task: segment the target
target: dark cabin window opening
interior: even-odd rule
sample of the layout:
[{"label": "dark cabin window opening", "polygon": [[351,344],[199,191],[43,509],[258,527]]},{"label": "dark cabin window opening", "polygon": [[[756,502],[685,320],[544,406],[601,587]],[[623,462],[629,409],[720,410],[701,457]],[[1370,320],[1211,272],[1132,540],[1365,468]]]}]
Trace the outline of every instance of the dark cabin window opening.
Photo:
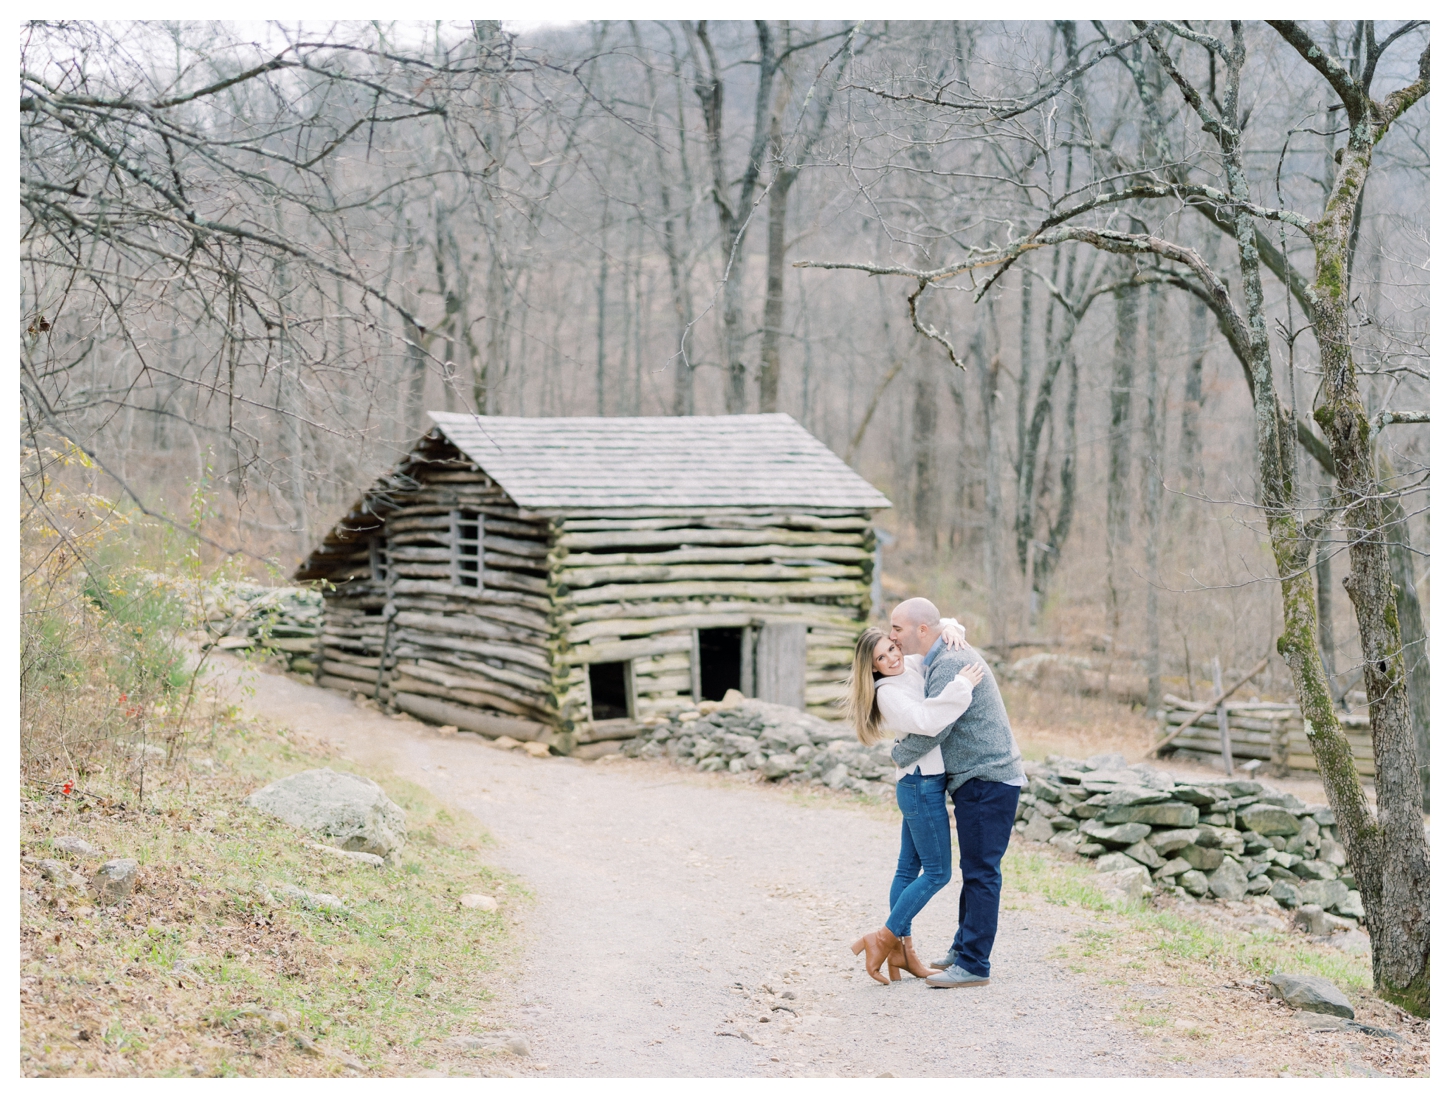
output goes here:
[{"label": "dark cabin window opening", "polygon": [[452,552],[453,580],[456,585],[474,588],[482,588],[483,564],[483,548],[482,543],[484,524],[483,517],[476,512],[466,511],[454,511],[452,517]]},{"label": "dark cabin window opening", "polygon": [[743,632],[742,628],[712,628],[699,630],[700,691],[702,700],[720,701],[729,689],[742,689],[741,661]]},{"label": "dark cabin window opening", "polygon": [[389,578],[390,564],[388,547],[386,538],[380,536],[369,539],[369,562],[371,578],[376,583],[386,583]]},{"label": "dark cabin window opening", "polygon": [[630,718],[625,662],[619,662],[590,664],[588,668],[591,702],[591,718],[596,721]]}]

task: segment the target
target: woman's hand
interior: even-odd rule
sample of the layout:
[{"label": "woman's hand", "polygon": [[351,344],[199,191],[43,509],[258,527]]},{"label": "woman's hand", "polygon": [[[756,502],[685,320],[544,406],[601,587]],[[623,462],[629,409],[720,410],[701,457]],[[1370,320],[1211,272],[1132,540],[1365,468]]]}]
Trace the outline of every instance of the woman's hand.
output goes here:
[{"label": "woman's hand", "polygon": [[950,650],[961,650],[968,647],[964,628],[956,620],[947,619],[944,623],[942,637],[944,647]]},{"label": "woman's hand", "polygon": [[956,677],[968,680],[974,687],[980,684],[984,677],[985,671],[984,665],[979,662],[974,662],[963,667]]}]

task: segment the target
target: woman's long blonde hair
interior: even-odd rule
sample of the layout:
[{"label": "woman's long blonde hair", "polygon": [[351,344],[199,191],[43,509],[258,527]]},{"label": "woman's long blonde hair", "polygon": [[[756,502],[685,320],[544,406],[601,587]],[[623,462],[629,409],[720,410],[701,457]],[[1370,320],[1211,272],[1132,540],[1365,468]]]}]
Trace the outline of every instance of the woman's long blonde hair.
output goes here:
[{"label": "woman's long blonde hair", "polygon": [[869,746],[885,738],[886,732],[880,727],[881,716],[876,697],[875,682],[880,676],[874,665],[874,652],[877,644],[888,635],[878,627],[869,627],[861,635],[856,644],[847,695],[844,701],[846,717],[852,725],[860,742]]}]

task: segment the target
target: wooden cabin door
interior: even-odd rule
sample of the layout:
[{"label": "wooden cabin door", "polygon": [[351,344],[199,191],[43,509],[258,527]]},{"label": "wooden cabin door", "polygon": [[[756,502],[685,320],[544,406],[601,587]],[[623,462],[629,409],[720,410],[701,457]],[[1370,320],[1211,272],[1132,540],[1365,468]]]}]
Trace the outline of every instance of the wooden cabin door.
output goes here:
[{"label": "wooden cabin door", "polygon": [[756,627],[753,695],[763,701],[804,708],[806,664],[806,625],[791,623],[768,623]]}]

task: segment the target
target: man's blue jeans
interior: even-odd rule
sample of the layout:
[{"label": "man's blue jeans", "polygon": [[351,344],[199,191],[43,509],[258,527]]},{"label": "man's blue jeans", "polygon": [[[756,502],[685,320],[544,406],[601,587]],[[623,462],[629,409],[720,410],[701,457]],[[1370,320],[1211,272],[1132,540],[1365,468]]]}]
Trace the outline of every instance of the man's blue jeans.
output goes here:
[{"label": "man's blue jeans", "polygon": [[973,975],[990,978],[990,957],[997,930],[1002,878],[1000,864],[1011,836],[1020,789],[1003,783],[972,779],[959,786],[952,794],[958,838],[962,884],[959,902],[959,927],[952,947],[958,965]]},{"label": "man's blue jeans", "polygon": [[896,785],[897,801],[903,816],[900,853],[897,870],[890,889],[890,914],[885,925],[897,938],[912,934],[912,920],[933,896],[950,881],[950,827],[945,804],[946,775],[923,775],[918,772],[901,778]]}]

